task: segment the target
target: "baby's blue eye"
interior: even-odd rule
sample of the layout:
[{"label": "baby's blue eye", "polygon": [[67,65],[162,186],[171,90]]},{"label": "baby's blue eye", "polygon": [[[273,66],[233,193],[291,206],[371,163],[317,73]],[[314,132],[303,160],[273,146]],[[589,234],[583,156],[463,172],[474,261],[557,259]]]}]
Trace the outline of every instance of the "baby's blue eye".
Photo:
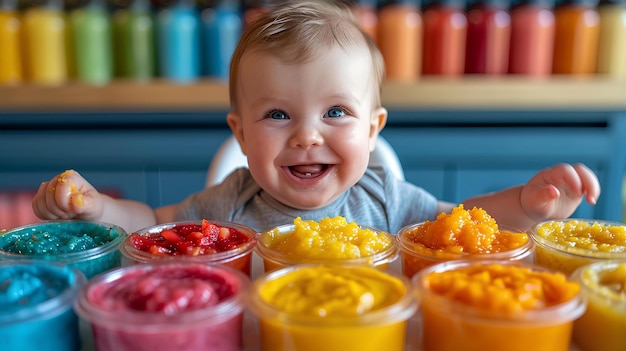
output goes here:
[{"label": "baby's blue eye", "polygon": [[328,117],[340,117],[345,115],[345,110],[339,107],[332,107],[334,108],[330,108],[327,112]]},{"label": "baby's blue eye", "polygon": [[274,111],[270,111],[267,115],[268,118],[281,120],[282,119],[288,119],[288,117],[286,113],[284,111],[280,110],[272,110]]}]

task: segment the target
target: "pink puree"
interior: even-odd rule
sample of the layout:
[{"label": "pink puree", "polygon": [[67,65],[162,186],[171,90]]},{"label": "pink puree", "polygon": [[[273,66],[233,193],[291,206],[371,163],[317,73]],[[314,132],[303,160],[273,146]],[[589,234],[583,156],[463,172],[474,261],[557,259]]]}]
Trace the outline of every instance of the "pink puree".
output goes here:
[{"label": "pink puree", "polygon": [[[242,307],[232,307],[231,298],[242,290],[241,279],[230,271],[197,265],[159,265],[146,269],[126,269],[122,275],[116,278],[98,282],[89,289],[86,298],[95,311],[105,311],[103,316],[94,314],[91,319],[94,330],[94,339],[96,350],[137,351],[179,350],[192,351],[228,351],[241,349],[242,317]],[[103,321],[107,315],[112,319],[107,322]],[[231,307],[223,308],[225,304]]]}]

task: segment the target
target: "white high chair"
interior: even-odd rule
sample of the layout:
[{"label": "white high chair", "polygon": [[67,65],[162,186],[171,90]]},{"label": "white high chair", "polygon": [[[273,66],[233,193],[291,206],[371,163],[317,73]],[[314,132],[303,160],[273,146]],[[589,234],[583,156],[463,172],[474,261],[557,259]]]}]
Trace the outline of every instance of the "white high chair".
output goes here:
[{"label": "white high chair", "polygon": [[[235,138],[231,135],[221,144],[209,166],[206,181],[206,187],[221,183],[226,176],[236,169],[242,167],[247,167],[247,158],[242,152]],[[403,180],[405,179],[403,170],[399,159],[392,147],[380,134],[377,139],[376,147],[370,155],[369,166],[380,166],[384,168],[388,168],[398,179]]]}]

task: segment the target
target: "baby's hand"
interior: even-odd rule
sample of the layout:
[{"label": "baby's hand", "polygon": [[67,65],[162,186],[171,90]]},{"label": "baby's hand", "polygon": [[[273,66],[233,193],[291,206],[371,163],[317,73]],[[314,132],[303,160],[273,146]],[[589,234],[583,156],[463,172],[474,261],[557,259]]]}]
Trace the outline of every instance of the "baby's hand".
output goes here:
[{"label": "baby's hand", "polygon": [[537,222],[547,220],[567,218],[576,210],[585,195],[588,203],[595,204],[600,194],[600,185],[597,177],[589,168],[582,164],[559,164],[549,168],[545,169],[536,174],[522,189],[520,197],[521,205],[526,214]]},{"label": "baby's hand", "polygon": [[68,170],[50,179],[52,180],[42,183],[32,201],[33,212],[40,218],[50,220],[78,218],[88,220],[97,220],[101,217],[103,210],[103,196],[77,172],[73,170]]}]

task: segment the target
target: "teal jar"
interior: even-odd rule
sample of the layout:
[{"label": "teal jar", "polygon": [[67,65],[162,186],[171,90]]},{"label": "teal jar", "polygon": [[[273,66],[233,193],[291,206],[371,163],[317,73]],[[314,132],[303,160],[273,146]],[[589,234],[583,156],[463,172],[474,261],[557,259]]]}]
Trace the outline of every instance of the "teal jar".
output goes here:
[{"label": "teal jar", "polygon": [[14,228],[0,235],[0,260],[31,260],[35,259],[52,261],[78,269],[89,279],[102,272],[121,266],[121,254],[119,250],[119,246],[126,236],[126,232],[121,228],[112,224],[84,221],[51,221]]},{"label": "teal jar", "polygon": [[81,288],[85,283],[85,278],[79,271],[68,267],[41,261],[2,261],[0,265],[0,339],[2,343],[1,350],[6,351],[77,351],[81,349],[79,326],[79,320],[72,308]]}]

